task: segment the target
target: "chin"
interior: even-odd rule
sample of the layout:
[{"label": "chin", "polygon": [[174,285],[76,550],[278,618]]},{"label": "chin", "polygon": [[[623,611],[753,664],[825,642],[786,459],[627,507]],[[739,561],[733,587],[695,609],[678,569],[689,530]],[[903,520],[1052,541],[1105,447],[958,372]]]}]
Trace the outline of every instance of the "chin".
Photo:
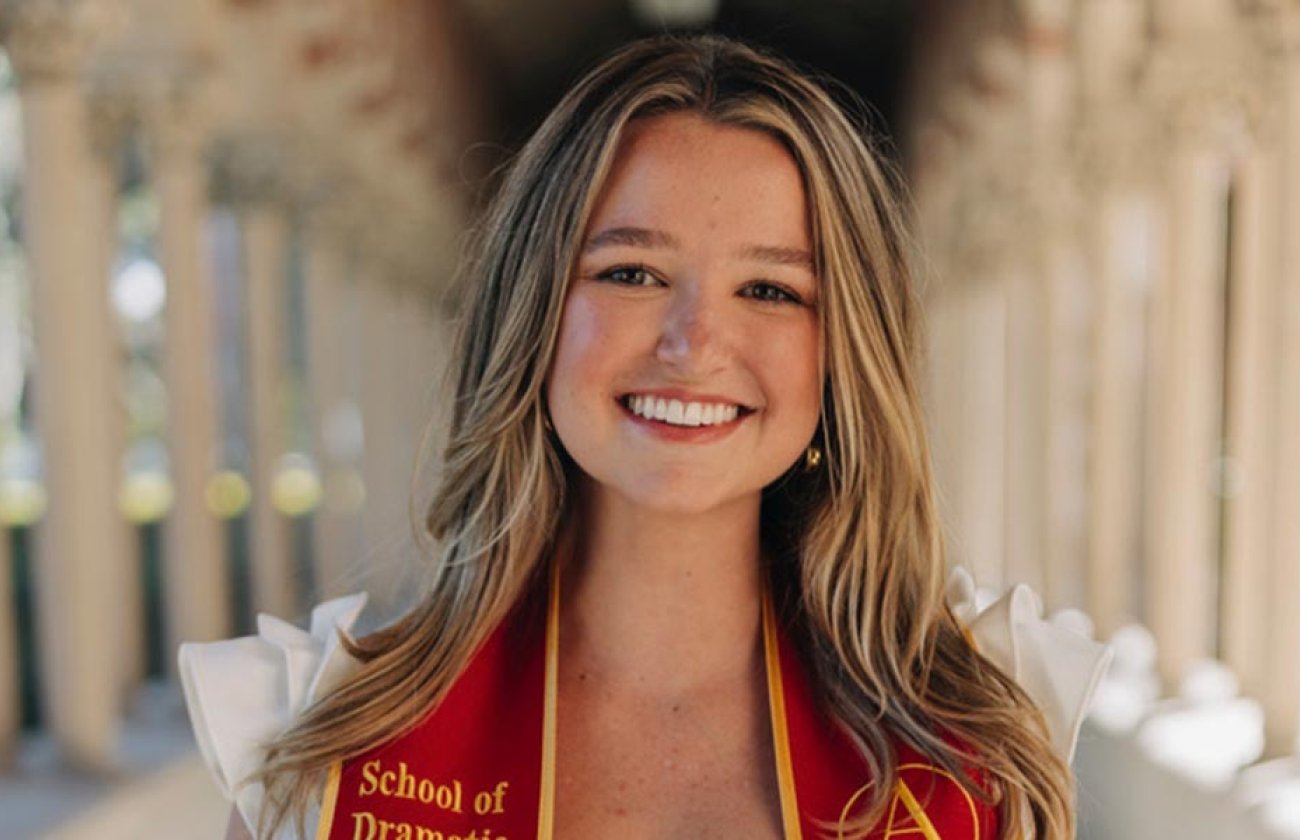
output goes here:
[{"label": "chin", "polygon": [[761,502],[761,489],[746,491],[702,481],[699,477],[657,480],[644,476],[640,481],[612,489],[634,507],[662,515],[694,516],[720,510],[749,501],[756,505]]}]

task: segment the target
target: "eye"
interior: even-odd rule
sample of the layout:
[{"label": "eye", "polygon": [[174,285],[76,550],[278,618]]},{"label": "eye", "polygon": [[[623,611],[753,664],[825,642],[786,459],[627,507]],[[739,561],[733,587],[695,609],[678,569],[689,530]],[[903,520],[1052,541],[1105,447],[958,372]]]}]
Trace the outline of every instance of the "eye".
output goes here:
[{"label": "eye", "polygon": [[628,286],[651,286],[662,285],[662,282],[645,267],[633,265],[634,266],[619,266],[611,268],[597,274],[596,277],[598,281]]},{"label": "eye", "polygon": [[785,287],[771,282],[759,281],[746,286],[740,293],[745,297],[766,303],[786,303],[799,304],[803,301],[797,294]]}]

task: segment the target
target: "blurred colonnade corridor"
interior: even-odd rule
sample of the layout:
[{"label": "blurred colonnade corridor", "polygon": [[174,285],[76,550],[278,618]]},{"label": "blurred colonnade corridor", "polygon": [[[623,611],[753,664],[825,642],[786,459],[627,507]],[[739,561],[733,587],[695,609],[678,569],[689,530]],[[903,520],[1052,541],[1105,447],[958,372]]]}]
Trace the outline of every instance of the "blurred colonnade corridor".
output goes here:
[{"label": "blurred colonnade corridor", "polygon": [[[0,811],[23,803],[28,778],[91,780],[65,803],[29,803],[16,837],[52,830],[65,817],[160,810],[184,826],[188,799],[164,783],[170,760],[199,783],[173,687],[176,644],[251,632],[256,611],[302,620],[312,602],[365,587],[389,615],[418,584],[413,526],[434,477],[419,456],[447,410],[434,399],[458,302],[448,292],[467,228],[497,165],[578,67],[650,26],[646,2],[461,0],[0,0],[0,757]],[[952,556],[992,592],[1029,583],[1063,626],[1113,641],[1118,656],[1079,747],[1081,837],[1300,838],[1300,118],[1300,0],[878,0],[857,4],[736,0],[710,12],[721,30],[822,43],[828,70],[871,78],[916,210],[919,286],[929,328],[923,380]]]}]

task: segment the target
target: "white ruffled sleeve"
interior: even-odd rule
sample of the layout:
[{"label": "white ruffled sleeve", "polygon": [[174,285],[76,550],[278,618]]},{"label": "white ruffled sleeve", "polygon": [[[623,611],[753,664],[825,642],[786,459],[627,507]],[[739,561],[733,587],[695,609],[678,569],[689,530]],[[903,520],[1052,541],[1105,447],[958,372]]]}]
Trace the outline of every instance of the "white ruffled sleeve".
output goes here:
[{"label": "white ruffled sleeve", "polygon": [[262,765],[265,744],[288,727],[312,703],[336,689],[360,666],[341,644],[340,633],[348,633],[366,603],[365,592],[322,603],[312,611],[310,632],[270,616],[258,615],[258,635],[207,643],[189,643],[179,646],[179,672],[191,721],[200,752],[223,794],[236,805],[248,826],[256,825],[264,796],[261,784],[242,784]]},{"label": "white ruffled sleeve", "polygon": [[977,602],[974,582],[968,570],[957,568],[950,576],[947,592],[948,603],[955,615],[968,629],[978,650],[1016,680],[1044,713],[1053,745],[1066,762],[1071,761],[1082,722],[1111,658],[1111,649],[1070,627],[1068,619],[1059,614],[1051,619],[1043,619],[1041,601],[1030,587],[1022,584],[1013,587],[991,604],[982,608]]}]

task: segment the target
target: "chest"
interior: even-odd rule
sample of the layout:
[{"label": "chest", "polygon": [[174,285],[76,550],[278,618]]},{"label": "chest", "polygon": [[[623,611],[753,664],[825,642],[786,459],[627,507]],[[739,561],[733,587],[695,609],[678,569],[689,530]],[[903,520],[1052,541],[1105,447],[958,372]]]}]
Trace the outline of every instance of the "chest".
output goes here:
[{"label": "chest", "polygon": [[[665,702],[662,684],[643,684],[624,693],[582,685],[582,669],[559,670],[535,648],[538,628],[521,621],[492,636],[444,699],[413,728],[367,752],[332,766],[321,803],[322,836],[335,840],[411,840],[460,837],[576,839],[610,836],[635,840],[689,837],[793,838],[823,836],[873,785],[855,745],[818,709],[809,678],[792,652],[768,644],[764,671]],[[992,810],[980,807],[955,778],[899,744],[900,778],[873,838],[932,832],[948,840],[997,836]]]},{"label": "chest", "polygon": [[555,821],[556,837],[581,838],[615,836],[632,840],[689,837],[781,838],[781,818],[772,738],[766,710],[747,696],[701,697],[678,703],[610,702],[609,697],[570,697],[558,715],[556,773]]}]

